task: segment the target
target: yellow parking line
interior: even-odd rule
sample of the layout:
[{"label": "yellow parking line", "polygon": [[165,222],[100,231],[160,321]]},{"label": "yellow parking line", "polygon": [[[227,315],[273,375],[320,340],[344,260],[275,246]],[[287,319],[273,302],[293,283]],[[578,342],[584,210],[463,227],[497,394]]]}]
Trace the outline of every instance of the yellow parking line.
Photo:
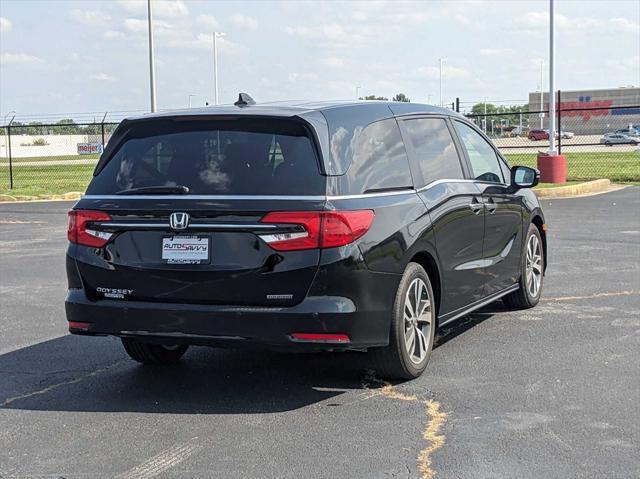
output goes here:
[{"label": "yellow parking line", "polygon": [[[427,420],[422,436],[425,441],[428,441],[428,446],[420,451],[417,458],[418,468],[422,475],[422,479],[432,479],[436,474],[432,467],[432,455],[445,444],[445,435],[440,433],[442,427],[446,421],[448,415],[440,410],[441,406],[439,402],[432,400],[418,400],[417,395],[411,395],[400,392],[389,382],[376,378],[373,371],[368,371],[363,382],[363,387],[373,392],[373,395],[380,395],[392,399],[407,401],[418,401],[424,404]],[[372,391],[370,387],[373,383],[381,388]]]},{"label": "yellow parking line", "polygon": [[595,293],[590,295],[578,296],[571,296],[557,297],[543,298],[543,301],[552,301],[550,302],[559,301],[570,301],[586,299],[590,299],[604,297],[627,296],[636,295],[640,295],[640,291],[629,290],[629,291],[610,292],[602,293]]}]

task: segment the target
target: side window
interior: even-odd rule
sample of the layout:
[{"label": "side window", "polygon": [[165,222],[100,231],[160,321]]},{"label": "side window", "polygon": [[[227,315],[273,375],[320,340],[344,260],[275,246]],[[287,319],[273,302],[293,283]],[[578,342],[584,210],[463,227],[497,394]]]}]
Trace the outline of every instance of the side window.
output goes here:
[{"label": "side window", "polygon": [[408,187],[413,186],[406,152],[397,123],[395,119],[389,119],[376,122],[367,126],[354,136],[351,148],[352,152],[352,160],[347,175],[354,190],[364,191]]},{"label": "side window", "polygon": [[404,120],[403,124],[416,155],[416,160],[423,177],[425,184],[441,179],[460,179],[464,177],[459,157],[450,132],[444,119],[438,118]]},{"label": "side window", "polygon": [[454,125],[468,154],[475,179],[482,181],[486,181],[500,183],[504,182],[504,180],[497,156],[494,150],[488,142],[479,134],[473,129],[467,125],[455,120]]}]

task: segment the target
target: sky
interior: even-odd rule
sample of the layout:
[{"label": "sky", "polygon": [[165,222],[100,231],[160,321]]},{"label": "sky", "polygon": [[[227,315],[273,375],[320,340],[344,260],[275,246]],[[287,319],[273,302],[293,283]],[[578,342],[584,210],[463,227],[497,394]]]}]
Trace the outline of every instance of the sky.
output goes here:
[{"label": "sky", "polygon": [[[375,94],[390,97],[401,91],[415,102],[439,103],[439,58],[444,58],[443,98],[449,104],[458,96],[464,102],[526,103],[528,92],[539,89],[541,59],[548,60],[548,0],[492,0],[313,2],[170,0],[153,0],[154,11],[157,96],[159,109],[186,108],[190,94],[194,107],[213,101],[213,66],[212,31],[226,33],[219,41],[219,87],[221,104],[235,101],[239,92],[249,92],[258,102],[289,99],[353,99],[358,88],[360,96]],[[15,110],[18,118],[54,115],[149,110],[149,90],[146,0],[0,0],[0,118]],[[640,0],[557,0],[557,88],[568,90],[640,85]],[[547,89],[548,73],[543,78]]]}]

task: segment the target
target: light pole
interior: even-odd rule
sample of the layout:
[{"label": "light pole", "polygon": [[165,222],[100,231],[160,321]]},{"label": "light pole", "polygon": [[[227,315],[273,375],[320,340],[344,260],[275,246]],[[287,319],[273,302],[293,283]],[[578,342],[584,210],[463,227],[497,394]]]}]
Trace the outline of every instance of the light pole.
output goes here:
[{"label": "light pole", "polygon": [[443,108],[443,63],[444,59],[443,58],[439,58],[439,90],[440,102],[439,106]]},{"label": "light pole", "polygon": [[361,86],[356,86],[356,94],[355,99],[358,100],[359,98],[359,91],[361,88]]},{"label": "light pole", "polygon": [[554,0],[550,0],[550,33],[549,70],[549,91],[548,95],[549,103],[549,155],[556,155],[557,153],[555,145],[555,92],[555,4]]},{"label": "light pole", "polygon": [[147,0],[148,12],[148,32],[149,40],[148,38],[149,46],[149,73],[150,85],[151,107],[151,112],[157,112],[156,99],[155,72],[154,59],[153,29],[152,16],[152,7],[151,0]]},{"label": "light pole", "polygon": [[544,75],[544,60],[541,60],[540,63],[540,110],[539,114],[540,122],[540,129],[543,129],[544,108],[543,101],[543,93],[544,89],[543,85]]},{"label": "light pole", "polygon": [[193,96],[194,97],[198,95],[193,94],[189,94],[188,97],[188,108],[191,108],[192,106],[191,100]]},{"label": "light pole", "polygon": [[218,64],[217,43],[217,39],[225,35],[223,32],[213,32],[213,43],[214,65],[214,82],[215,86],[214,93],[214,104],[217,105],[219,104],[219,98],[218,75]]},{"label": "light pole", "polygon": [[487,97],[484,97],[484,129],[485,135],[487,132]]}]

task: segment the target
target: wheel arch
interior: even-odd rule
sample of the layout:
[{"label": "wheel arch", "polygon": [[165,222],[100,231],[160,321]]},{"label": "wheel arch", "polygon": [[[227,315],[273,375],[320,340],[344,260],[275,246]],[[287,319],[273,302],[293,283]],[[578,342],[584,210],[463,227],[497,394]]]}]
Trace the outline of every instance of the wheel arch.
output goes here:
[{"label": "wheel arch", "polygon": [[440,272],[437,261],[433,255],[427,251],[419,251],[411,257],[410,262],[414,262],[420,264],[426,271],[432,286],[435,297],[436,305],[436,324],[438,323],[438,319],[442,294],[442,284]]}]

